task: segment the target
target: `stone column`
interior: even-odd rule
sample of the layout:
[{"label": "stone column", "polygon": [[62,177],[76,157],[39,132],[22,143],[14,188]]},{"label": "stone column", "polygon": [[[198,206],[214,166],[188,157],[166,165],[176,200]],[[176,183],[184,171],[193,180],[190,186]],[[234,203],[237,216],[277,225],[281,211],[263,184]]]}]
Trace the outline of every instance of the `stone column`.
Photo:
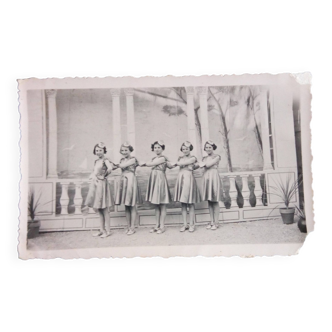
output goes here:
[{"label": "stone column", "polygon": [[48,109],[48,148],[48,177],[53,178],[58,178],[57,169],[57,119],[56,98],[57,90],[46,90],[47,103]]},{"label": "stone column", "polygon": [[[300,105],[301,126],[302,152],[302,160],[304,161],[302,165],[303,169],[303,180],[304,197],[305,201],[304,203],[306,218],[307,232],[309,233],[314,230],[314,224],[313,201],[310,195],[312,192],[312,179],[311,166],[312,158],[310,146],[311,142],[310,119],[311,121],[311,99],[310,84],[301,84]],[[310,194],[307,198],[306,194]]]},{"label": "stone column", "polygon": [[198,157],[197,152],[201,150],[198,148],[197,150],[196,141],[196,128],[195,124],[194,103],[194,88],[192,87],[186,87],[187,101],[187,115],[188,135],[188,139],[192,144],[194,147],[192,154]]},{"label": "stone column", "polygon": [[270,142],[269,129],[268,111],[267,104],[267,90],[264,86],[261,91],[260,98],[261,123],[262,144],[263,148],[264,170],[269,170],[273,169],[271,162]]},{"label": "stone column", "polygon": [[198,87],[199,100],[200,106],[200,120],[201,124],[202,142],[202,150],[204,150],[204,145],[209,138],[209,130],[208,115],[207,94],[207,87]]},{"label": "stone column", "polygon": [[124,89],[126,97],[127,120],[127,141],[132,145],[134,149],[134,154],[135,152],[135,147],[136,149],[135,140],[135,125],[134,104],[134,100],[133,95],[134,97],[134,92],[132,88],[128,89]]},{"label": "stone column", "polygon": [[119,89],[111,89],[112,101],[113,120],[112,118],[113,126],[113,161],[115,162],[119,162],[121,155],[119,151],[120,150],[121,142],[121,129],[120,108],[120,94],[121,90]]},{"label": "stone column", "polygon": [[275,169],[277,170],[293,168],[297,169],[296,150],[294,126],[293,108],[292,110],[293,98],[291,88],[280,85],[271,87],[271,95],[273,102],[273,107],[271,108],[273,123],[274,143]]}]

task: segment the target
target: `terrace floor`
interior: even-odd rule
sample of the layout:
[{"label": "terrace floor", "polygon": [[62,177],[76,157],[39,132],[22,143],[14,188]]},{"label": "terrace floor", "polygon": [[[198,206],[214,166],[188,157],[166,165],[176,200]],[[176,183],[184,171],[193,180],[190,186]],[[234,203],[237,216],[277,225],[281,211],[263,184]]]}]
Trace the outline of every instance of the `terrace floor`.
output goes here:
[{"label": "terrace floor", "polygon": [[166,232],[162,234],[149,234],[149,228],[138,228],[135,234],[129,236],[125,234],[123,229],[114,229],[109,237],[104,239],[92,237],[92,231],[70,231],[58,232],[40,233],[38,237],[28,240],[28,250],[49,250],[68,249],[93,248],[143,246],[201,245],[208,244],[267,244],[290,243],[303,243],[307,234],[299,232],[296,222],[289,225],[284,225],[281,219],[274,219],[272,220],[260,220],[235,223],[229,223],[221,224],[219,228],[214,231],[205,229],[205,226],[197,226],[194,234],[187,231],[183,233],[179,232],[180,227],[167,227]]}]

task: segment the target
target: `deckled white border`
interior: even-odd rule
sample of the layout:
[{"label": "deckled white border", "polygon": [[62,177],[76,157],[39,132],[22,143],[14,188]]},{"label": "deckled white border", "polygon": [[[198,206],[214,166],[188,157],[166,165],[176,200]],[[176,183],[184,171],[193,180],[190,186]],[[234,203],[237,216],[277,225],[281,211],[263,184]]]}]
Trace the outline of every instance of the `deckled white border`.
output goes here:
[{"label": "deckled white border", "polygon": [[[32,79],[19,80],[19,93],[21,120],[21,139],[20,143],[21,151],[21,169],[22,179],[20,185],[21,192],[20,211],[27,211],[27,198],[28,178],[27,155],[28,148],[27,143],[28,124],[27,115],[26,91],[30,89],[75,89],[106,88],[141,87],[201,86],[224,85],[256,85],[295,84],[300,80],[300,84],[308,85],[308,95],[306,108],[302,108],[301,112],[302,128],[302,151],[305,192],[308,231],[312,231],[314,226],[313,213],[311,162],[312,158],[310,146],[311,135],[310,130],[310,121],[311,117],[310,104],[311,98],[310,91],[311,73],[305,73],[301,74],[259,74],[229,75],[219,76],[215,75],[198,77],[192,76],[176,77],[172,76],[160,77],[143,77],[139,78],[129,77],[116,78],[112,77],[98,78],[70,78]],[[20,228],[18,249],[20,258],[24,259],[37,258],[67,258],[138,257],[171,257],[178,256],[191,257],[200,255],[209,257],[218,256],[232,256],[251,257],[258,256],[291,255],[297,253],[302,246],[302,243],[278,244],[224,245],[176,246],[130,247],[123,247],[37,251],[26,250],[27,216],[24,212],[20,214]]]}]

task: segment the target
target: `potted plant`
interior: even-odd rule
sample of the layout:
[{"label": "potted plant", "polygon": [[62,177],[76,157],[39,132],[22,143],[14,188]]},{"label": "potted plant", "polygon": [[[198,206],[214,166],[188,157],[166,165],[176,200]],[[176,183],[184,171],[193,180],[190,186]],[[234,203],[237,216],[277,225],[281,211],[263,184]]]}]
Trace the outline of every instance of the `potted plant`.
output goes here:
[{"label": "potted plant", "polygon": [[305,212],[304,205],[302,202],[303,209],[296,205],[295,206],[296,211],[295,212],[299,219],[298,220],[298,226],[299,230],[303,233],[307,233],[306,221],[306,217]]},{"label": "potted plant", "polygon": [[41,197],[41,193],[40,193],[37,198],[35,193],[34,188],[31,188],[29,192],[28,201],[28,214],[29,218],[28,225],[28,239],[36,237],[39,233],[40,223],[40,221],[36,219],[38,213],[41,213],[36,211],[40,204],[39,202]]},{"label": "potted plant", "polygon": [[290,206],[291,201],[298,191],[299,187],[302,183],[302,180],[300,179],[293,181],[289,174],[285,181],[280,179],[275,181],[276,186],[269,185],[274,192],[273,194],[277,196],[281,199],[285,206],[286,207],[279,208],[280,213],[284,224],[290,224],[294,223],[295,207]]}]

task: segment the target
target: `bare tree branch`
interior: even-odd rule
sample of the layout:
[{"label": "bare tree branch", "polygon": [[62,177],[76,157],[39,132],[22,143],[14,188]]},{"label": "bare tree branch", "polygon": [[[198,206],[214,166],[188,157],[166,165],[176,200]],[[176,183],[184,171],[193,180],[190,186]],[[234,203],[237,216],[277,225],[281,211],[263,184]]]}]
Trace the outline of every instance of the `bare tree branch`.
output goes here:
[{"label": "bare tree branch", "polygon": [[[183,102],[183,103],[187,104],[187,102],[182,96],[180,91],[179,93],[176,88],[172,88],[173,92],[174,90],[176,94],[180,97]],[[181,91],[181,87],[180,90]]]},{"label": "bare tree branch", "polygon": [[186,104],[187,103],[182,100],[178,99],[167,96],[162,95],[148,91],[137,89],[133,89],[136,91],[147,94],[157,97],[161,97],[162,98],[176,101],[182,103]]}]

